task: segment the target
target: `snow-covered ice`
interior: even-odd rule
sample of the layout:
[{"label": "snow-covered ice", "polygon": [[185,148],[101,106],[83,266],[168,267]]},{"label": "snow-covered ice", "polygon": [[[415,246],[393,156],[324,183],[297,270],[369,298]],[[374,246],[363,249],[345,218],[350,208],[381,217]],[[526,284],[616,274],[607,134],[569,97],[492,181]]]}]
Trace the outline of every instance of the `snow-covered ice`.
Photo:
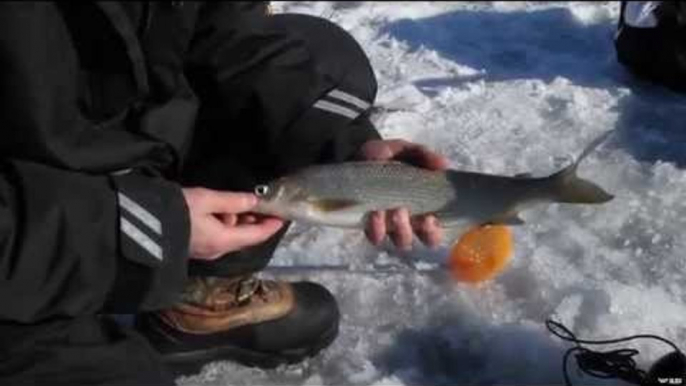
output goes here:
[{"label": "snow-covered ice", "polygon": [[[325,284],[338,298],[343,316],[339,338],[325,353],[302,364],[264,371],[224,362],[209,363],[200,374],[178,379],[179,385],[483,385],[562,385],[561,359],[569,345],[549,334],[543,321],[556,317],[583,339],[607,339],[642,333],[660,334],[686,349],[686,261],[683,254],[686,249],[686,126],[686,97],[634,79],[616,61],[612,42],[619,2],[274,2],[275,11],[303,13],[327,17],[351,32],[370,56],[379,82],[377,126],[386,137],[399,137],[422,143],[448,156],[454,168],[505,174],[528,172],[542,176],[567,164],[589,141],[608,129],[617,133],[581,165],[580,174],[599,183],[617,197],[603,206],[553,205],[523,213],[526,224],[514,229],[516,252],[507,271],[493,281],[477,287],[452,282],[441,268],[444,251],[430,252],[420,246],[410,253],[400,254],[391,248],[373,249],[359,232],[297,225],[290,230],[265,276],[309,279]],[[638,364],[644,368],[669,349],[658,342],[638,341],[622,345],[641,349]],[[618,384],[584,376],[571,372],[573,382],[586,385]]]}]

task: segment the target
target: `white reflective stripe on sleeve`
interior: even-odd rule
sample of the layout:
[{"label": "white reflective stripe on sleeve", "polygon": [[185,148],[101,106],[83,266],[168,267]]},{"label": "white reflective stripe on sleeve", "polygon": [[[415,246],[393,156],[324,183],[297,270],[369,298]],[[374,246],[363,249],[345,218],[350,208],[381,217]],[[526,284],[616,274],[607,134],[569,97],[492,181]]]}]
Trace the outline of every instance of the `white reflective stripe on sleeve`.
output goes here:
[{"label": "white reflective stripe on sleeve", "polygon": [[371,105],[371,104],[353,95],[337,89],[333,89],[328,95],[333,98],[341,100],[351,104],[363,110],[368,109]]},{"label": "white reflective stripe on sleeve", "polygon": [[122,217],[120,220],[120,227],[123,233],[130,237],[136,243],[156,258],[161,261],[163,259],[162,248],[154,241],[134,225],[124,218]]},{"label": "white reflective stripe on sleeve", "polygon": [[131,168],[125,168],[127,169],[123,169],[116,171],[112,172],[111,174],[116,176],[123,175],[130,173],[133,169]]},{"label": "white reflective stripe on sleeve", "polygon": [[341,115],[351,119],[355,119],[360,113],[351,109],[323,100],[318,100],[313,106],[313,107],[333,113]]},{"label": "white reflective stripe on sleeve", "polygon": [[658,22],[653,12],[660,2],[658,1],[628,1],[625,9],[624,20],[627,25],[638,28],[653,28],[657,26]]},{"label": "white reflective stripe on sleeve", "polygon": [[144,208],[125,195],[119,191],[118,196],[120,206],[138,219],[152,230],[159,235],[162,235],[162,227],[161,223],[157,218]]}]

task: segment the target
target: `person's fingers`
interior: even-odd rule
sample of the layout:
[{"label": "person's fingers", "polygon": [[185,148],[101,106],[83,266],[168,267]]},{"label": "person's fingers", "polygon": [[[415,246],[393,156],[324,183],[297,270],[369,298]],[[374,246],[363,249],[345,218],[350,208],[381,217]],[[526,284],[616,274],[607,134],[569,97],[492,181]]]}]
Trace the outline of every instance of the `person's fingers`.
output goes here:
[{"label": "person's fingers", "polygon": [[362,153],[362,157],[369,160],[374,160],[381,161],[395,159],[430,169],[439,170],[447,168],[449,165],[447,158],[437,153],[430,150],[426,146],[399,139],[390,139],[388,140],[382,140],[370,141],[363,146]]},{"label": "person's fingers", "polygon": [[428,236],[427,232],[425,228],[425,217],[421,216],[413,216],[410,220],[412,228],[415,234],[419,239],[422,243],[426,244],[428,240]]},{"label": "person's fingers", "polygon": [[211,212],[240,213],[248,211],[254,208],[258,201],[256,196],[251,193],[218,191],[204,188],[185,189],[186,196],[196,205],[204,211]]},{"label": "person's fingers", "polygon": [[228,249],[235,250],[239,250],[251,246],[259,244],[265,241],[275,234],[284,225],[284,221],[274,218],[265,218],[264,220],[254,224],[249,224],[239,225],[232,227],[224,233],[220,240]]},{"label": "person's fingers", "polygon": [[437,153],[430,150],[423,145],[413,144],[409,144],[395,156],[399,159],[415,165],[435,170],[439,170],[446,169],[449,165],[447,158]]},{"label": "person's fingers", "polygon": [[401,208],[392,210],[387,213],[387,229],[389,229],[389,235],[396,246],[403,250],[408,250],[412,248],[413,232],[410,221],[409,211],[405,208]]},{"label": "person's fingers", "polygon": [[238,216],[234,214],[228,213],[218,213],[214,215],[222,222],[224,226],[230,227],[236,225],[238,222]]},{"label": "person's fingers", "polygon": [[391,159],[395,154],[393,151],[393,148],[390,143],[392,141],[373,141],[366,144],[365,145],[362,152],[362,157],[367,160],[376,161],[382,161]]},{"label": "person's fingers", "polygon": [[392,140],[383,141],[388,151],[394,156],[396,155],[412,144],[412,143],[402,139],[394,139]]},{"label": "person's fingers", "polygon": [[248,211],[252,209],[257,205],[258,201],[257,197],[253,193],[231,192],[214,192],[217,194],[213,198],[212,204],[214,204],[213,208],[231,213],[240,213]]},{"label": "person's fingers", "polygon": [[443,231],[435,217],[431,215],[419,216],[412,218],[411,222],[415,233],[422,242],[423,243],[431,248],[434,248],[439,246],[443,237]]},{"label": "person's fingers", "polygon": [[240,214],[236,217],[238,218],[237,223],[241,225],[246,224],[254,224],[258,222],[258,219],[256,215],[252,214]]},{"label": "person's fingers", "polygon": [[433,216],[428,216],[426,222],[425,227],[427,235],[428,235],[426,244],[432,248],[436,248],[440,246],[441,242],[443,241],[444,233],[443,228],[439,224],[438,220]]},{"label": "person's fingers", "polygon": [[365,233],[367,237],[371,243],[377,246],[381,244],[386,235],[386,225],[385,212],[381,211],[377,211],[370,213],[365,229]]}]

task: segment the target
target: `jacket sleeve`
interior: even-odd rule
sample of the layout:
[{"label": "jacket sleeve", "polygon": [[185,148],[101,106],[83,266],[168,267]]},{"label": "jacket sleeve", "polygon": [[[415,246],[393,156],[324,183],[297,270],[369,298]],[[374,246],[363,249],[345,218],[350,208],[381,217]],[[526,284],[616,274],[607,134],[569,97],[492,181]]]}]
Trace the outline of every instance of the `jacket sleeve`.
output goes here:
[{"label": "jacket sleeve", "polygon": [[[72,316],[108,311],[121,313],[155,308],[170,304],[181,289],[185,279],[189,234],[188,214],[180,186],[161,177],[152,168],[135,166],[130,172],[112,173],[105,168],[93,169],[83,165],[126,154],[145,141],[131,141],[131,134],[117,127],[97,127],[81,116],[76,106],[76,64],[57,15],[50,3],[8,3],[0,6],[0,203],[0,321],[32,322],[51,317]],[[77,164],[71,165],[58,162],[67,158]]]},{"label": "jacket sleeve", "polygon": [[[381,136],[366,117],[375,96],[377,83],[365,90],[340,90],[341,80],[330,74],[306,40],[275,20],[279,15],[268,16],[265,3],[245,2],[207,2],[200,8],[193,38],[190,46],[187,67],[187,74],[192,86],[202,101],[205,114],[211,116],[214,122],[223,121],[223,141],[237,140],[240,131],[249,131],[251,138],[260,138],[258,151],[266,157],[273,157],[272,164],[298,167],[308,163],[340,161],[351,158],[363,142]],[[333,103],[332,95],[345,98],[348,102]],[[235,127],[243,122],[248,127]],[[293,164],[293,160],[298,160],[299,164]]]},{"label": "jacket sleeve", "polygon": [[0,306],[0,320],[29,322],[55,316],[73,316],[111,310],[120,313],[158,307],[172,302],[175,291],[179,291],[184,282],[188,229],[185,213],[185,202],[177,187],[165,180],[132,173],[117,176],[91,175],[66,171],[27,161],[3,160],[0,175]]}]

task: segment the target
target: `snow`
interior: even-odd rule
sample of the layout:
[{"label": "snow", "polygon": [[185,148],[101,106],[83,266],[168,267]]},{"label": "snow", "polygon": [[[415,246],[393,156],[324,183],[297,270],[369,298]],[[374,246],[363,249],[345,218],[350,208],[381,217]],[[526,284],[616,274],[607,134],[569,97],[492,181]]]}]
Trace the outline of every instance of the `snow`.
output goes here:
[{"label": "snow", "polygon": [[[389,246],[373,249],[359,232],[296,224],[289,232],[264,276],[313,280],[326,285],[337,297],[343,314],[340,335],[329,349],[304,363],[265,371],[225,362],[209,363],[200,374],[179,378],[179,385],[384,385],[509,384],[562,385],[561,357],[570,346],[547,332],[544,322],[548,317],[558,319],[583,339],[607,339],[636,334],[658,334],[686,349],[686,278],[685,271],[686,225],[686,131],[681,127],[686,111],[685,97],[633,78],[616,62],[612,39],[618,13],[618,2],[275,2],[275,11],[311,14],[329,18],[351,32],[370,56],[379,82],[378,104],[383,110],[374,119],[383,135],[420,142],[448,156],[453,168],[511,175],[522,171],[544,176],[569,163],[593,138],[610,129],[616,134],[581,165],[580,174],[600,184],[617,197],[603,206],[554,205],[532,209],[522,215],[527,223],[514,229],[516,252],[507,270],[493,281],[477,286],[453,282],[441,266],[446,250],[432,252],[418,245],[411,253],[399,253]],[[620,345],[640,348],[639,366],[645,368],[669,349],[649,340]],[[607,385],[618,383],[582,376],[572,370],[574,384]]]}]

